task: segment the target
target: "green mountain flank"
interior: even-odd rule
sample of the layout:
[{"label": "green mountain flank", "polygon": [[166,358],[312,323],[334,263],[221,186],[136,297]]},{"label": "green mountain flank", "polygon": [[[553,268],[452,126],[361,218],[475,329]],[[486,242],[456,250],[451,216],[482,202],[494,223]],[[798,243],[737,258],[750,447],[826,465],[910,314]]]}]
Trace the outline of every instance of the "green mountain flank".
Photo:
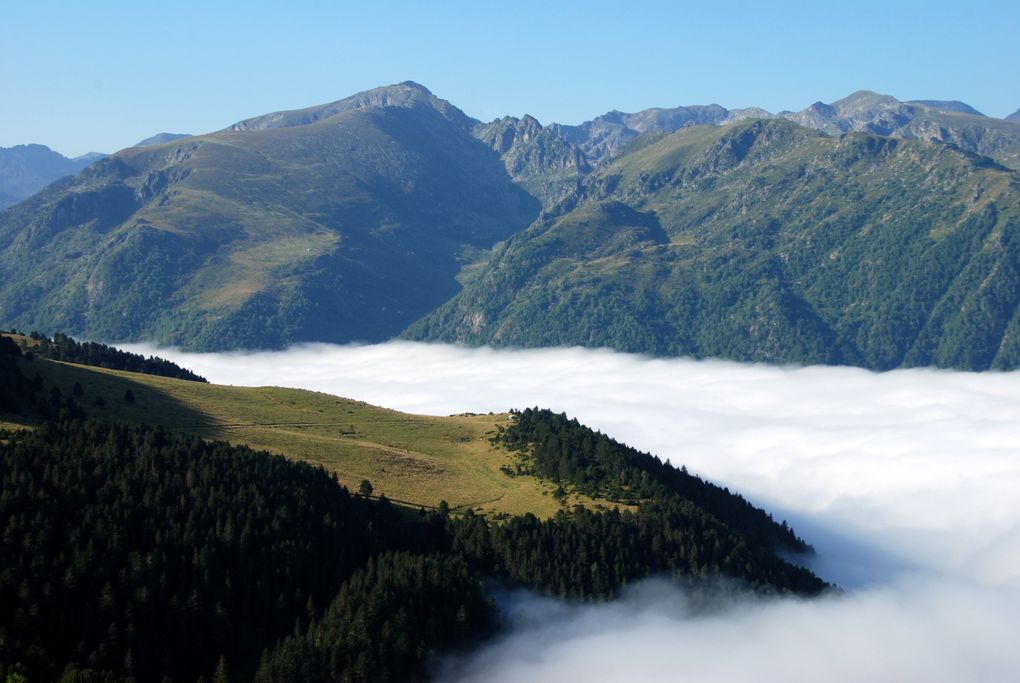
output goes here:
[{"label": "green mountain flank", "polygon": [[108,340],[149,339],[199,349],[279,346],[298,341],[379,341],[392,336],[458,291],[456,276],[467,253],[488,248],[529,224],[539,212],[539,202],[513,183],[496,153],[470,135],[467,117],[415,85],[380,90],[382,98],[404,97],[399,106],[347,100],[330,107],[251,120],[217,133],[119,152],[6,212],[0,220],[0,318],[21,328],[62,329],[90,338]]},{"label": "green mountain flank", "polygon": [[1020,365],[1020,185],[1016,172],[950,145],[856,133],[834,137],[782,120],[752,120],[721,126],[687,128],[668,136],[644,135],[614,161],[587,177],[575,207],[537,222],[502,246],[461,293],[407,330],[408,338],[510,346],[589,345],[665,355],[715,356],[750,361],[853,364],[876,369],[920,365],[973,369],[1010,368]]}]

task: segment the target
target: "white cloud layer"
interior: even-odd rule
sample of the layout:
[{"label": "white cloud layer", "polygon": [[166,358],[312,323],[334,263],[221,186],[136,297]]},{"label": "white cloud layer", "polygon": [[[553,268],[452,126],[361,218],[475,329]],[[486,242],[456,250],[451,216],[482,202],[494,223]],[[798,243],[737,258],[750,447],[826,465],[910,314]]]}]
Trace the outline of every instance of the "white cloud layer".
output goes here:
[{"label": "white cloud layer", "polygon": [[954,682],[1016,680],[1017,669],[1015,599],[1004,606],[991,592],[944,581],[900,582],[841,598],[828,597],[812,600],[745,601],[710,615],[691,614],[680,591],[656,581],[646,582],[620,601],[610,604],[566,607],[535,597],[518,598],[515,604],[521,615],[510,635],[466,660],[446,662],[442,681],[504,683],[587,681],[609,683],[656,681],[754,681],[758,682],[821,681],[827,682],[896,681]]},{"label": "white cloud layer", "polygon": [[565,412],[610,435],[734,489],[782,517],[819,550],[815,571],[849,589],[847,596],[818,602],[772,601],[729,610],[723,616],[695,618],[638,602],[564,610],[550,626],[526,625],[479,656],[465,671],[466,680],[1009,680],[1020,670],[1020,650],[1012,642],[1020,631],[1020,373],[962,373],[911,369],[878,374],[851,368],[781,368],[713,361],[659,360],[611,352],[576,349],[498,351],[406,342],[360,347],[305,345],[280,353],[192,354],[140,346],[132,350],[165,356],[221,384],[302,386],[411,412],[438,414],[497,411],[538,405]]}]

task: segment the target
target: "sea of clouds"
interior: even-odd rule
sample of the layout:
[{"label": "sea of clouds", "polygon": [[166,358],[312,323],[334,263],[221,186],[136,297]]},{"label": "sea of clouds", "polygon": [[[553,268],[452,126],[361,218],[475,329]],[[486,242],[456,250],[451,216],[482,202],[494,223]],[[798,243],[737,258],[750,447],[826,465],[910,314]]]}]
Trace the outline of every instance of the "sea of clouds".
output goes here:
[{"label": "sea of clouds", "polygon": [[910,681],[1017,680],[1020,667],[1020,374],[905,370],[882,373],[834,367],[783,368],[716,361],[664,360],[600,350],[568,349],[510,351],[398,342],[367,346],[302,345],[283,352],[194,354],[134,345],[132,351],[162,355],[221,384],[299,386],[406,411],[440,415],[538,406],[566,412],[588,425],[739,492],[789,522],[818,552],[810,564],[822,577],[843,587],[847,593],[814,600],[782,599],[742,601],[710,614],[690,612],[682,593],[659,581],[646,582],[610,605],[565,605],[534,596],[516,595],[508,600],[515,628],[477,654],[447,663],[445,679],[461,681],[726,681],[743,680]]}]

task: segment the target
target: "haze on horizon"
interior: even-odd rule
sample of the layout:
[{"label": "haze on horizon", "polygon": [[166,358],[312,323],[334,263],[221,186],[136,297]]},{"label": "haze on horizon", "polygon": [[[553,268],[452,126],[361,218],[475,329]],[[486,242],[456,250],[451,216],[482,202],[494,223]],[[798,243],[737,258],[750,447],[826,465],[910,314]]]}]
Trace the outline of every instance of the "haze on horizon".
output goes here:
[{"label": "haze on horizon", "polygon": [[950,2],[857,3],[851,17],[839,6],[802,2],[716,9],[694,3],[634,2],[622,13],[617,3],[516,3],[512,12],[500,5],[459,1],[435,5],[403,1],[378,5],[295,3],[286,6],[183,2],[170,8],[112,0],[82,5],[45,1],[4,6],[0,31],[8,59],[0,76],[5,105],[0,113],[0,146],[41,142],[70,157],[92,151],[113,152],[159,132],[207,133],[251,116],[334,101],[362,90],[413,79],[480,120],[530,113],[544,123],[576,124],[608,111],[718,103],[728,108],[759,106],[774,112],[801,109],[818,100],[829,102],[866,88],[902,99],[960,99],[990,116],[1003,117],[1020,107],[1013,84],[1020,73],[1020,54],[1013,48],[1020,23],[1020,6],[988,0],[964,6]]},{"label": "haze on horizon", "polygon": [[402,410],[434,414],[497,411],[536,405],[566,412],[586,424],[740,492],[790,524],[819,551],[811,567],[848,593],[819,600],[777,600],[737,603],[709,616],[691,613],[682,594],[657,582],[636,587],[623,601],[607,605],[564,606],[525,594],[511,597],[516,621],[512,633],[466,659],[447,663],[447,680],[552,681],[587,677],[591,680],[675,680],[679,671],[699,680],[1002,680],[1020,667],[1020,653],[1011,641],[1020,629],[1020,516],[1020,385],[1017,374],[906,370],[877,373],[846,367],[780,367],[682,359],[655,359],[603,350],[561,349],[511,351],[393,342],[370,346],[303,345],[282,352],[191,354],[139,345],[128,347],[137,352],[157,353],[221,383],[294,386],[336,394]]}]

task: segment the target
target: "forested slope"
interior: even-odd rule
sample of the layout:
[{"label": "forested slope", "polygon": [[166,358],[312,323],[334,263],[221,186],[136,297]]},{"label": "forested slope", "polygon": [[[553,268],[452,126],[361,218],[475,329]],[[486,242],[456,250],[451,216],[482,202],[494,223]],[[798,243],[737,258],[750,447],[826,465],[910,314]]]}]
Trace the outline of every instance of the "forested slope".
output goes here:
[{"label": "forested slope", "polygon": [[468,253],[485,248],[527,226],[538,214],[540,202],[514,184],[498,154],[471,135],[472,119],[417,84],[404,83],[368,92],[304,112],[283,112],[240,123],[227,130],[119,152],[0,214],[0,322],[46,333],[58,331],[104,341],[151,340],[197,349],[268,348],[301,341],[382,341],[457,292],[456,276]]},{"label": "forested slope", "polygon": [[661,572],[692,588],[719,576],[734,579],[730,589],[814,595],[827,586],[810,572],[779,558],[775,551],[807,549],[789,530],[736,496],[630,450],[563,417],[528,410],[497,440],[528,450],[524,444],[557,442],[570,466],[554,475],[593,489],[613,490],[608,468],[622,467],[631,482],[637,470],[653,472],[652,484],[628,492],[637,510],[593,510],[578,506],[542,520],[530,514],[488,519],[469,510],[453,515],[445,502],[434,512],[398,509],[386,500],[353,495],[322,468],[157,427],[75,419],[83,413],[74,396],[63,399],[43,381],[23,376],[18,346],[0,340],[4,409],[32,413],[41,421],[36,430],[0,433],[0,675],[25,675],[30,680],[159,680],[232,679],[334,681],[413,680],[428,676],[434,658],[451,647],[477,642],[500,628],[484,587],[492,581],[582,600],[611,599],[625,583]]},{"label": "forested slope", "polygon": [[951,145],[852,133],[834,138],[783,120],[688,128],[670,135],[652,134],[637,139],[612,163],[589,176],[577,201],[509,240],[459,295],[406,330],[407,338],[509,346],[604,345],[625,351],[783,363],[837,363],[880,369],[925,365],[975,370],[1020,366],[1020,183],[1017,173]]}]

